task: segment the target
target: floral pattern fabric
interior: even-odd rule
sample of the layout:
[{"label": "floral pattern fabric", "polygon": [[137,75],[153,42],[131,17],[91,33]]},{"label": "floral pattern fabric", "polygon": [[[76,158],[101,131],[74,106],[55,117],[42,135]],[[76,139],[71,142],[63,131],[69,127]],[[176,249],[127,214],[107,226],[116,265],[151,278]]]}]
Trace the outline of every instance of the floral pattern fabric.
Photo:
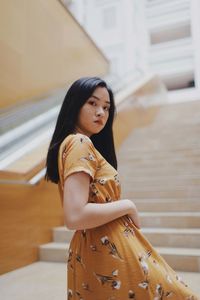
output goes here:
[{"label": "floral pattern fabric", "polygon": [[[140,230],[135,226],[131,218],[126,215],[105,224],[91,229],[81,230],[76,230],[72,238],[67,256],[67,292],[66,299],[71,300],[126,300],[130,299],[139,300],[197,300],[199,299],[176,273],[156,251]],[[63,192],[64,180],[71,174],[79,171],[83,171],[90,175],[91,179],[90,185],[88,202],[95,203],[104,203],[120,200],[120,184],[118,173],[102,156],[95,148],[90,138],[82,134],[77,134],[70,134],[62,143],[59,150],[59,156],[58,161],[60,181],[59,188],[61,198],[63,201]]]}]

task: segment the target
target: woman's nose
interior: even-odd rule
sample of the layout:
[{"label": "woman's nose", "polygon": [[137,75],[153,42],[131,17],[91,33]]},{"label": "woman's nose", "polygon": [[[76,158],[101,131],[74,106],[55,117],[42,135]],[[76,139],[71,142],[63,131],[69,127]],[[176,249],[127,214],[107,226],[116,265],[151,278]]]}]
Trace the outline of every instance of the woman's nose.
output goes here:
[{"label": "woman's nose", "polygon": [[100,108],[97,108],[96,112],[97,116],[104,115],[105,113],[103,108],[102,107],[98,107]]}]

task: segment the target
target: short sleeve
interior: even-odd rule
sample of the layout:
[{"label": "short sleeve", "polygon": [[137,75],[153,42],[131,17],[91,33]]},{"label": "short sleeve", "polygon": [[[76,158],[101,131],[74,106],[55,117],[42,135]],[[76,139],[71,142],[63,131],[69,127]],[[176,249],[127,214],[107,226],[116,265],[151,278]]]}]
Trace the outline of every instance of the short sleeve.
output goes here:
[{"label": "short sleeve", "polygon": [[65,144],[64,150],[62,154],[63,170],[63,180],[64,180],[70,175],[73,173],[82,171],[90,175],[93,180],[94,180],[95,175],[97,168],[97,159],[95,151],[95,148],[92,142],[89,137],[86,136],[81,134],[76,134],[71,136],[70,140]]}]

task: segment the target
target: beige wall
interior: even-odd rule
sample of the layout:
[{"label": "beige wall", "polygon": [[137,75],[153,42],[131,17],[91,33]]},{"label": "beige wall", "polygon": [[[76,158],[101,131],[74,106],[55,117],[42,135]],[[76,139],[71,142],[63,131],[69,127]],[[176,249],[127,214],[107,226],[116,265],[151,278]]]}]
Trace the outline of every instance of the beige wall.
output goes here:
[{"label": "beige wall", "polygon": [[50,242],[52,239],[52,227],[64,225],[62,207],[58,191],[57,185],[50,183],[48,183],[43,180],[37,186],[32,186],[1,184],[0,193],[0,224],[1,222],[0,231],[1,242],[0,245],[0,274],[2,274],[27,265],[38,260],[38,248],[40,244],[44,244]]},{"label": "beige wall", "polygon": [[71,15],[58,0],[38,0],[34,1],[20,0],[15,1],[7,0],[2,0],[0,3],[0,101],[0,108],[9,106],[42,94],[56,88],[62,87],[81,76],[93,75],[97,75],[101,76],[108,71],[108,62]]}]

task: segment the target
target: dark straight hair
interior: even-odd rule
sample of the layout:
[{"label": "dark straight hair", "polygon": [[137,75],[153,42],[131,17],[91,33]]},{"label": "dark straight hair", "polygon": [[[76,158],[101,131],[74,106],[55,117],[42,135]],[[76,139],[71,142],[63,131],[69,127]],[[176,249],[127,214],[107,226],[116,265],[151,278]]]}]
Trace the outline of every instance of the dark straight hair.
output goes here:
[{"label": "dark straight hair", "polygon": [[95,134],[90,137],[95,147],[108,162],[117,170],[117,162],[114,144],[113,133],[112,127],[115,114],[115,106],[113,93],[109,86],[101,78],[97,77],[84,77],[75,81],[68,90],[61,107],[57,120],[55,128],[48,150],[46,162],[46,171],[45,178],[47,181],[49,180],[57,184],[59,182],[58,161],[58,154],[59,148],[64,139],[70,134],[74,133],[80,109],[86,102],[92,94],[97,87],[105,87],[108,91],[110,99],[110,103],[109,116],[105,126],[98,134]]}]

